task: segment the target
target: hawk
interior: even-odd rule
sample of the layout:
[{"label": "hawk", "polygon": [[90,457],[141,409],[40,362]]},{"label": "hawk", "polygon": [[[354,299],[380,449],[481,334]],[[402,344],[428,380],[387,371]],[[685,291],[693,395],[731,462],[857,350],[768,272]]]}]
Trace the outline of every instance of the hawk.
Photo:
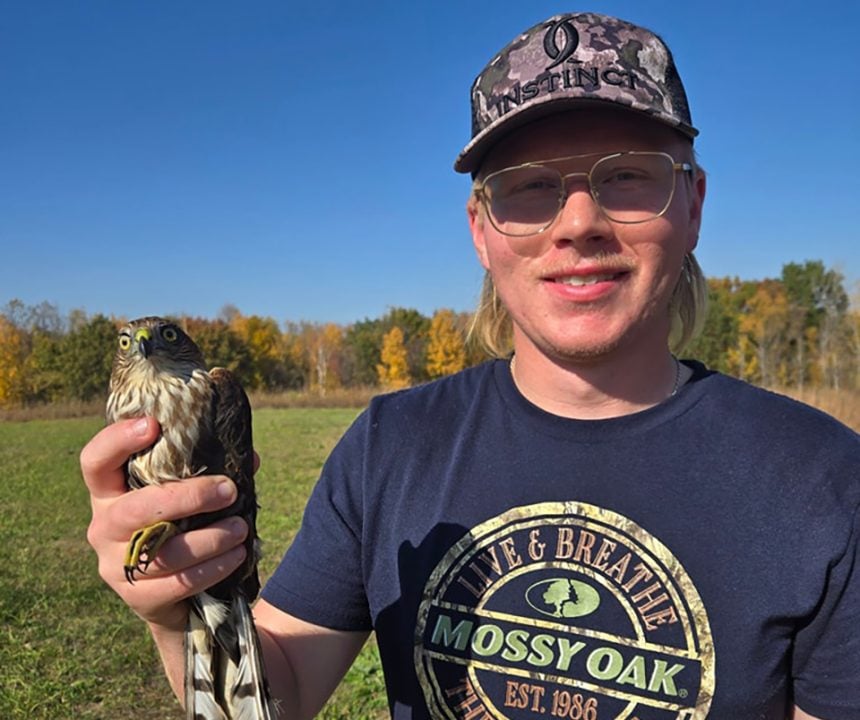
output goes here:
[{"label": "hawk", "polygon": [[165,541],[178,533],[205,526],[221,518],[239,514],[249,525],[245,562],[226,579],[191,598],[186,638],[185,703],[188,720],[227,720],[242,718],[269,720],[273,718],[259,644],[249,606],[260,590],[257,568],[259,542],[257,536],[250,405],[242,387],[229,371],[220,367],[207,371],[202,353],[192,339],[175,323],[154,316],[133,320],[121,329],[111,375],[106,414],[108,423],[144,415],[155,417],[161,425],[161,435],[151,447],[130,457],[127,468],[127,482],[131,489],[171,482],[201,474],[223,474],[232,478],[238,489],[237,499],[229,508],[172,522],[161,522],[139,529],[131,538],[125,558],[125,573],[129,582],[134,582],[136,573],[145,573]]}]

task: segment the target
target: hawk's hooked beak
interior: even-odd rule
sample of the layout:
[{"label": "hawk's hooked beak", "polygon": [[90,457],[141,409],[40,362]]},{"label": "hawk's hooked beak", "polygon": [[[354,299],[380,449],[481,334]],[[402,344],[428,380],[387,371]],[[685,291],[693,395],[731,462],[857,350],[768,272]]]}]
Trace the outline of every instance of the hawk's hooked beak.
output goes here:
[{"label": "hawk's hooked beak", "polygon": [[140,328],[135,334],[135,339],[140,353],[145,360],[151,355],[153,347],[152,346],[152,332],[147,328]]}]

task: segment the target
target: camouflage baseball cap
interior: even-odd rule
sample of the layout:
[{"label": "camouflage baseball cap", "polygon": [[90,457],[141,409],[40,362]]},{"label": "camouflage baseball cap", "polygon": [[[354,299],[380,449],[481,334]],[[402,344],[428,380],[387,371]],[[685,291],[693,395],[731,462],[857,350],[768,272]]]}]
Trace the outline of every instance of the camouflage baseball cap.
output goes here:
[{"label": "camouflage baseball cap", "polygon": [[692,125],[686,95],[669,49],[659,36],[648,30],[619,19],[593,13],[557,15],[530,28],[505,47],[476,78],[471,91],[472,121],[472,139],[459,155],[454,166],[457,172],[474,172],[490,147],[511,130],[545,115],[583,105],[583,101],[611,102],[641,112],[666,123],[692,139],[699,133]]}]

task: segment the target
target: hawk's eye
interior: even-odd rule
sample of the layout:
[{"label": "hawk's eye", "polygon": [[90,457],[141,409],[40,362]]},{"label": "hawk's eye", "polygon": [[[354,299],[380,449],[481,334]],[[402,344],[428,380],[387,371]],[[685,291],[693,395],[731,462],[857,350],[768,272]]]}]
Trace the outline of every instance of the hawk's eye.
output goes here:
[{"label": "hawk's eye", "polygon": [[119,346],[121,350],[128,350],[131,346],[131,337],[127,334],[124,333],[119,336]]},{"label": "hawk's eye", "polygon": [[175,342],[178,338],[178,334],[176,329],[170,326],[168,326],[163,328],[161,333],[163,338],[168,342]]}]

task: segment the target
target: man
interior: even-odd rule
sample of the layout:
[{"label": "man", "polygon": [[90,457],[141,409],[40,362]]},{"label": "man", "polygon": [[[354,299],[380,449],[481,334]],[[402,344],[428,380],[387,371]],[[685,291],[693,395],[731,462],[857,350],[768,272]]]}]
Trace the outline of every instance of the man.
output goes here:
[{"label": "man", "polygon": [[[702,278],[694,259],[706,183],[693,155],[694,128],[669,48],[648,30],[596,14],[551,17],[517,37],[480,74],[472,90],[473,137],[455,165],[476,178],[467,216],[478,256],[487,273],[475,331],[500,359],[441,381],[374,400],[332,453],[307,507],[302,528],[255,609],[273,694],[283,700],[284,717],[311,717],[320,709],[373,629],[377,634],[393,717],[490,718],[860,718],[860,565],[857,561],[860,445],[855,433],[811,409],[675,358],[668,348],[687,340],[701,317]],[[218,478],[202,477],[127,494],[121,468],[128,455],[150,444],[158,432],[152,420],[108,426],[83,450],[82,468],[94,501],[89,539],[99,556],[102,576],[149,625],[174,687],[181,696],[183,599],[228,575],[241,560],[244,525],[229,519],[171,541],[136,585],[125,583],[121,559],[131,531],[156,518],[176,518],[229,505],[234,488]]]}]

